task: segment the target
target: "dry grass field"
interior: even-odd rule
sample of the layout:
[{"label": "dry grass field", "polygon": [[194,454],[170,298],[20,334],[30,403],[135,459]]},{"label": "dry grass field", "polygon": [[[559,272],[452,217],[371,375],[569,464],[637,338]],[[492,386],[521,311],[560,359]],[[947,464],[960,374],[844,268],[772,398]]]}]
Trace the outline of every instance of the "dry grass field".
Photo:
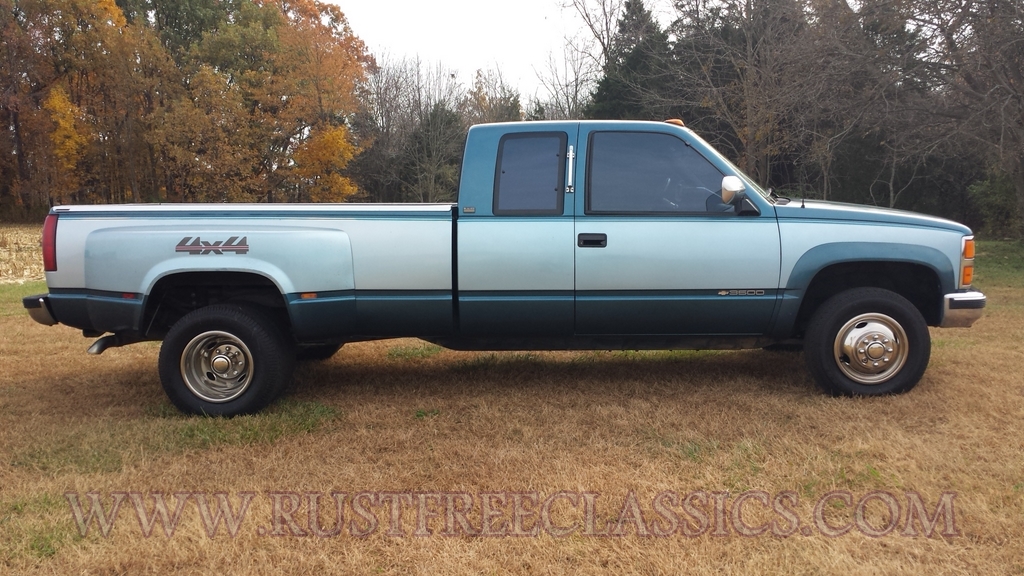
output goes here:
[{"label": "dry grass field", "polygon": [[[88,341],[71,328],[37,326],[21,309],[20,296],[46,290],[42,282],[0,285],[0,573],[87,574],[379,574],[536,574],[599,573],[652,574],[1024,574],[1024,245],[980,242],[977,284],[990,296],[986,316],[970,330],[933,330],[932,363],[918,387],[901,397],[834,399],[817,394],[797,352],[460,353],[409,340],[347,345],[330,361],[300,365],[291,392],[262,415],[226,419],[182,417],[165,399],[156,372],[158,343],[145,343],[87,356]],[[173,516],[178,492],[183,511],[171,537],[157,524],[146,537],[134,501],[150,516],[159,492]],[[71,502],[89,512],[90,491],[109,514],[115,501],[122,503],[105,537],[95,517],[82,537]],[[211,538],[207,525],[219,509],[218,492],[234,512],[249,503],[232,536],[225,519]],[[336,536],[332,492],[343,492],[344,527]],[[31,277],[34,263],[21,262],[13,275]],[[18,244],[19,233],[3,228],[4,244]],[[914,493],[923,501],[924,517],[914,515]],[[310,503],[320,503],[314,524],[309,519]],[[835,537],[823,533],[841,526],[851,530]]]},{"label": "dry grass field", "polygon": [[41,224],[37,226],[0,224],[0,284],[21,283],[28,281],[39,281],[43,279],[43,271],[42,260],[39,252],[40,246]]}]

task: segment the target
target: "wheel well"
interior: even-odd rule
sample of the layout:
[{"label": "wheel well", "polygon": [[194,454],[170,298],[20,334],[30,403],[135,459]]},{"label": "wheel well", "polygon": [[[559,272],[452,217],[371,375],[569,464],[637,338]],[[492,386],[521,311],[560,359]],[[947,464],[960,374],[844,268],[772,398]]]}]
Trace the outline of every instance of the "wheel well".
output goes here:
[{"label": "wheel well", "polygon": [[941,309],[942,295],[938,275],[931,269],[923,265],[903,262],[852,262],[832,265],[823,269],[816,274],[805,292],[794,330],[794,337],[802,337],[811,317],[821,304],[833,296],[847,289],[862,287],[877,287],[893,291],[908,299],[921,313],[928,325],[938,325],[941,321]]},{"label": "wheel well", "polygon": [[276,285],[269,279],[258,274],[239,272],[187,272],[167,276],[159,280],[147,297],[141,329],[146,338],[162,338],[173,324],[189,312],[209,305],[221,303],[243,303],[260,307],[269,313],[285,327],[289,326],[285,300]]}]

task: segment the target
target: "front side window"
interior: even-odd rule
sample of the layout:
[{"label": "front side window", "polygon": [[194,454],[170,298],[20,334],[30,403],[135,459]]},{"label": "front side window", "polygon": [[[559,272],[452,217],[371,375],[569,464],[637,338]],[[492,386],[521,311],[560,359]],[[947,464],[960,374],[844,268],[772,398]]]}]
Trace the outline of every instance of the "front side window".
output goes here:
[{"label": "front side window", "polygon": [[732,212],[732,207],[722,203],[720,192],[723,174],[703,156],[679,138],[669,134],[634,132],[596,132],[591,135],[589,148],[586,214],[659,213],[681,213]]},{"label": "front side window", "polygon": [[499,143],[494,192],[494,215],[543,214],[562,214],[563,206],[567,134],[558,132],[510,134],[503,136]]}]

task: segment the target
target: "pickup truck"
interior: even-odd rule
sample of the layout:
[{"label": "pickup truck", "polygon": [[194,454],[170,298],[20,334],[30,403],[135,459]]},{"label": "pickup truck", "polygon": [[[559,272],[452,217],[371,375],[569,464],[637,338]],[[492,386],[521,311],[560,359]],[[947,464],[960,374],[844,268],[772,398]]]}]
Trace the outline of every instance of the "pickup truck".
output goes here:
[{"label": "pickup truck", "polygon": [[981,315],[986,296],[971,289],[975,243],[969,228],[947,220],[907,212],[780,197],[766,191],[677,119],[665,122],[599,121],[505,123],[473,126],[468,133],[457,204],[151,204],[54,207],[44,221],[42,242],[48,293],[26,297],[22,303],[36,322],[72,326],[97,339],[89,353],[145,340],[162,340],[158,364],[160,380],[171,401],[185,413],[232,415],[258,411],[274,400],[288,383],[296,359],[330,357],[343,343],[410,336],[458,350],[733,349],[802,344],[809,373],[827,394],[876,395],[908,391],[921,379],[930,358],[929,326],[968,327]]}]

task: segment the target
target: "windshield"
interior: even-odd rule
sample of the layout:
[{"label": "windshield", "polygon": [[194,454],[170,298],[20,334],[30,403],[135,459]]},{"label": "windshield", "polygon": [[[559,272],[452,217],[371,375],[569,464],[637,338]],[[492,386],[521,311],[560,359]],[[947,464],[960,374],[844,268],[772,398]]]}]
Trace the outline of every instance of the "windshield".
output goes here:
[{"label": "windshield", "polygon": [[695,137],[701,140],[705,145],[707,150],[729,167],[744,183],[748,189],[752,189],[767,200],[772,201],[768,192],[761,187],[752,179],[748,176],[732,162],[712,146],[691,131],[689,132]]},{"label": "windshield", "polygon": [[769,193],[761,187],[727,158],[715,151],[722,160],[729,165],[729,166],[735,173],[738,176],[742,179],[749,189],[752,189],[766,199],[770,199]]}]

